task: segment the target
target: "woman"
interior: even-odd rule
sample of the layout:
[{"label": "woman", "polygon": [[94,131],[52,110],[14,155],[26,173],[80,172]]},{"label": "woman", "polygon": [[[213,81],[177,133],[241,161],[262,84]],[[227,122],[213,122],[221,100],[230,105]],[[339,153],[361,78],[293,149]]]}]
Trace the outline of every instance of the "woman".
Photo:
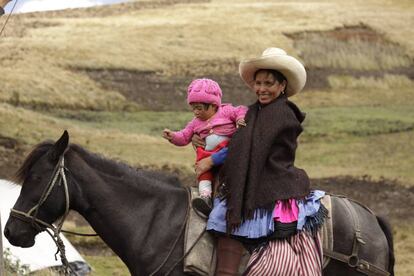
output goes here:
[{"label": "woman", "polygon": [[[301,124],[305,117],[296,105],[286,99],[302,90],[306,81],[306,71],[301,63],[281,49],[269,48],[258,58],[242,61],[239,67],[241,77],[247,85],[257,95],[257,102],[250,106],[245,118],[246,126],[237,130],[227,149],[215,154],[207,159],[197,163],[196,169],[197,173],[225,161],[220,178],[224,192],[220,199],[216,197],[213,209],[209,217],[207,229],[221,236],[218,243],[218,275],[234,275],[238,264],[235,260],[241,246],[234,240],[239,240],[246,244],[252,244],[254,248],[246,271],[247,275],[321,275],[321,263],[322,255],[318,231],[326,214],[326,209],[318,202],[324,193],[320,191],[310,191],[309,179],[305,171],[294,166],[297,138],[302,131]],[[229,233],[233,240],[223,236]]]}]

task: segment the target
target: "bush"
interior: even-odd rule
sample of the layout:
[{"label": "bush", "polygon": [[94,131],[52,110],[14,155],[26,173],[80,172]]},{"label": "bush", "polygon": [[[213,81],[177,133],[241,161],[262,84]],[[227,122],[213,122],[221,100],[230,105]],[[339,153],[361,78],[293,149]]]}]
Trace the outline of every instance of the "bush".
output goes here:
[{"label": "bush", "polygon": [[30,271],[29,266],[25,265],[21,265],[20,260],[13,258],[9,248],[6,248],[3,253],[5,275],[29,275]]}]

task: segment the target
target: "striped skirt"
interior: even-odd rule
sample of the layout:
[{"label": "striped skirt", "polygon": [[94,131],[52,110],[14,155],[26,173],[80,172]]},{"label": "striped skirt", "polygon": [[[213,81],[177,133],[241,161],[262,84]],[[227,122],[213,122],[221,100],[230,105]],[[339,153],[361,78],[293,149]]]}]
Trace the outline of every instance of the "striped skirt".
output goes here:
[{"label": "striped skirt", "polygon": [[311,276],[322,275],[322,261],[323,259],[321,242],[319,233],[315,236],[306,231],[302,231],[297,234],[285,239],[273,240],[268,242],[266,246],[259,248],[253,252],[248,263],[246,271],[243,275],[256,276],[278,276]]}]

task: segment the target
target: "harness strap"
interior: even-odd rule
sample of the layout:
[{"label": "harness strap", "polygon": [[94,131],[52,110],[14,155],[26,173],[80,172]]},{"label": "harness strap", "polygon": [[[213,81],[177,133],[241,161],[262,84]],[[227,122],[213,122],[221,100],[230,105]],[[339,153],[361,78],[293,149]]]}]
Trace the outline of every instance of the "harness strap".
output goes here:
[{"label": "harness strap", "polygon": [[[148,275],[152,276],[159,272],[164,266],[170,257],[178,242],[181,236],[185,229],[186,223],[188,219],[190,209],[191,193],[189,188],[186,189],[187,193],[187,208],[183,223],[175,241],[173,243],[166,257],[160,265],[150,274]],[[180,260],[175,264],[174,264],[168,273],[169,274],[181,260]]]},{"label": "harness strap", "polygon": [[346,197],[338,197],[340,204],[343,204],[350,215],[354,228],[355,233],[354,234],[353,246],[351,255],[348,255],[324,248],[324,255],[339,261],[346,263],[351,267],[354,267],[358,271],[366,275],[382,275],[386,276],[390,275],[390,273],[381,268],[370,263],[369,262],[359,258],[358,255],[360,244],[366,244],[362,237],[360,223],[356,212],[354,207]]},{"label": "harness strap", "polygon": [[[366,275],[371,276],[383,276],[388,276],[391,274],[390,273],[364,260],[359,259],[358,262],[357,266],[355,266],[358,271]],[[337,252],[326,249],[325,248],[323,254],[326,256],[344,263],[349,263],[352,256],[347,255]]]},{"label": "harness strap", "polygon": [[[65,219],[69,211],[70,204],[69,199],[69,194],[68,187],[65,174],[64,157],[64,152],[60,157],[58,162],[54,168],[52,176],[48,184],[45,188],[40,198],[38,203],[27,212],[11,209],[11,215],[23,221],[31,223],[32,226],[39,231],[44,230],[50,235],[52,239],[55,243],[57,247],[57,251],[55,254],[55,258],[57,259],[56,255],[60,252],[61,261],[65,268],[65,274],[70,275],[72,274],[77,275],[77,274],[70,265],[66,257],[65,251],[65,247],[63,242],[59,235]],[[52,191],[53,188],[58,181],[60,176],[60,180],[59,185],[63,182],[64,186],[65,200],[65,212],[60,221],[56,227],[37,218],[38,211],[40,207],[47,199]],[[53,235],[49,230],[50,228],[53,233]]]}]

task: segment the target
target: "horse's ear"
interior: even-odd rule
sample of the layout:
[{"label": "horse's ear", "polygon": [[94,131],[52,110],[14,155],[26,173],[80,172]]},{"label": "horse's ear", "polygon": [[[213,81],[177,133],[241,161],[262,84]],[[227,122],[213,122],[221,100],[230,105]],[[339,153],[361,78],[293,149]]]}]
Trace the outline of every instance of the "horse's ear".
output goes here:
[{"label": "horse's ear", "polygon": [[69,143],[69,135],[67,131],[68,130],[65,130],[62,135],[55,143],[52,148],[48,151],[48,155],[51,160],[55,162],[59,159],[61,155],[65,154],[63,153],[67,150]]}]

